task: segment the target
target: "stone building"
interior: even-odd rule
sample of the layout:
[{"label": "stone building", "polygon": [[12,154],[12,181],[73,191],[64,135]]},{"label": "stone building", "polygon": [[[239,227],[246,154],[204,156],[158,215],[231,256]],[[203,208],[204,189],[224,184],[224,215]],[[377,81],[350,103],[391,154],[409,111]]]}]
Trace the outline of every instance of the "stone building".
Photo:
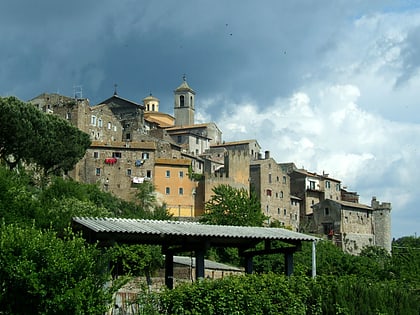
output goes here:
[{"label": "stone building", "polygon": [[278,221],[281,225],[289,228],[294,231],[299,231],[299,200],[298,200],[290,195],[290,178],[286,171],[271,157],[269,151],[266,151],[264,158],[252,161],[250,167],[251,190],[255,191],[260,200],[263,213],[269,217],[269,222]]},{"label": "stone building", "polygon": [[347,252],[353,254],[359,254],[362,249],[366,246],[379,246],[386,249],[389,253],[391,250],[390,217],[391,205],[388,203],[380,203],[373,197],[371,206],[361,204],[352,202],[327,199],[313,206],[313,218],[311,232],[317,234],[322,235]]},{"label": "stone building", "polygon": [[84,157],[68,175],[78,181],[89,183],[97,183],[105,190],[127,200],[132,200],[139,184],[145,181],[155,183],[158,200],[165,203],[175,217],[188,218],[200,216],[204,210],[205,202],[211,198],[215,186],[223,184],[240,189],[255,190],[261,201],[262,212],[272,221],[276,220],[286,227],[303,232],[321,234],[330,239],[347,252],[356,253],[365,245],[378,245],[390,250],[390,215],[391,205],[373,200],[371,206],[360,205],[358,194],[341,187],[341,181],[330,177],[325,172],[318,174],[297,168],[293,163],[277,163],[267,150],[264,156],[256,139],[227,142],[222,141],[222,133],[215,123],[195,124],[195,92],[188,84],[184,76],[180,86],[174,90],[174,115],[159,112],[160,102],[158,98],[150,94],[139,103],[120,97],[115,89],[114,95],[92,107],[87,99],[66,97],[58,94],[42,94],[29,101],[42,111],[62,117],[89,135],[92,142]]},{"label": "stone building", "polygon": [[189,86],[184,75],[182,84],[177,88],[175,89],[174,94],[174,106],[175,126],[189,126],[194,124],[195,122],[194,116],[195,112],[195,91],[191,88]]},{"label": "stone building", "polygon": [[340,201],[341,199],[341,181],[331,178],[325,172],[321,175],[302,169],[294,169],[289,172],[291,183],[290,185],[291,189],[291,194],[296,197],[300,198],[301,202],[300,217],[301,226],[301,231],[307,231],[307,227],[309,223],[310,216],[313,212],[313,206],[318,203],[328,198],[333,200]]}]

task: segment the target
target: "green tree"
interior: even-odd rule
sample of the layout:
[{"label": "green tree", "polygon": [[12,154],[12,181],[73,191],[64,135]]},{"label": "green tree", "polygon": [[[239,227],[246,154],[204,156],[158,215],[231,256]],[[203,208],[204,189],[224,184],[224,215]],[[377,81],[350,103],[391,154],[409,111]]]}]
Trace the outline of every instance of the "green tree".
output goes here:
[{"label": "green tree", "polygon": [[257,197],[254,193],[249,194],[248,190],[234,188],[228,185],[218,185],[213,188],[213,194],[209,201],[206,202],[205,207],[205,212],[200,221],[209,224],[243,226],[262,226],[264,221],[266,218],[261,210],[261,205]]},{"label": "green tree", "polygon": [[13,225],[2,224],[0,230],[0,314],[103,314],[107,309],[111,300],[114,288],[106,285],[110,279],[110,274],[107,270],[107,261],[102,253],[92,245],[86,245],[84,240],[70,233],[63,239],[58,238],[54,232],[48,231],[43,231],[33,228],[20,228]]},{"label": "green tree", "polygon": [[28,105],[14,97],[9,97],[5,98],[0,98],[0,158],[8,164],[10,168],[14,168],[23,160],[29,162],[32,156],[32,150],[39,144],[37,144],[41,137],[36,133],[42,122],[42,113],[33,106]]},{"label": "green tree", "polygon": [[43,116],[44,124],[44,130],[38,130],[40,136],[38,139],[38,145],[34,148],[33,153],[32,160],[44,169],[44,174],[59,174],[72,170],[76,164],[84,155],[91,142],[88,135],[69,123],[69,122],[57,116],[44,114]]},{"label": "green tree", "polygon": [[136,195],[136,200],[141,208],[145,211],[153,211],[154,209],[157,205],[157,201],[155,193],[155,188],[154,184],[150,181],[144,181],[144,182],[138,185]]},{"label": "green tree", "polygon": [[84,155],[86,150],[90,144],[89,136],[75,127],[65,120],[53,115],[44,114],[32,105],[21,101],[14,97],[0,98],[0,158],[6,162],[10,168],[14,168],[22,161],[29,163],[34,163],[43,169],[44,174],[59,173],[68,171],[74,168],[74,166]]},{"label": "green tree", "polygon": [[392,246],[392,262],[391,273],[396,277],[411,284],[418,291],[420,296],[420,238],[413,236],[407,236],[393,241]]},{"label": "green tree", "polygon": [[36,218],[36,214],[40,204],[37,197],[39,194],[39,189],[33,186],[31,178],[24,170],[18,172],[10,170],[9,168],[4,165],[0,165],[0,218],[6,223],[12,223],[22,225],[31,225]]}]

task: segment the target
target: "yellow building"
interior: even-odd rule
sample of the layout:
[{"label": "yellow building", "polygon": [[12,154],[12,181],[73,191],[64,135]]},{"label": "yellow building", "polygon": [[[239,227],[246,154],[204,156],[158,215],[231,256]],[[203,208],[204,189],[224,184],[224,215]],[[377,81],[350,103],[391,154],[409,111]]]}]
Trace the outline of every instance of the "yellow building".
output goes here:
[{"label": "yellow building", "polygon": [[158,200],[166,203],[168,211],[176,217],[193,217],[201,215],[201,213],[196,213],[195,200],[196,195],[197,183],[189,178],[189,168],[192,162],[188,159],[179,159],[157,158],[154,165],[154,183]]}]

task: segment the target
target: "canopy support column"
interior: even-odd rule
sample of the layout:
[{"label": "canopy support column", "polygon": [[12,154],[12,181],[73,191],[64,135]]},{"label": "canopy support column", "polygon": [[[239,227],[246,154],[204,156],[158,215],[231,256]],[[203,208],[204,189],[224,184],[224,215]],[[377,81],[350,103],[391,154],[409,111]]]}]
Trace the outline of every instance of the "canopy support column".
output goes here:
[{"label": "canopy support column", "polygon": [[205,258],[204,260],[205,254],[205,250],[203,249],[198,249],[195,251],[196,259],[196,280],[204,279],[205,275],[205,262],[204,264]]},{"label": "canopy support column", "polygon": [[288,251],[284,253],[285,265],[285,274],[286,276],[290,276],[292,275],[294,266],[293,265],[293,251]]},{"label": "canopy support column", "polygon": [[165,285],[166,285],[168,289],[173,289],[173,269],[174,271],[173,264],[173,252],[169,251],[166,251],[165,256]]}]

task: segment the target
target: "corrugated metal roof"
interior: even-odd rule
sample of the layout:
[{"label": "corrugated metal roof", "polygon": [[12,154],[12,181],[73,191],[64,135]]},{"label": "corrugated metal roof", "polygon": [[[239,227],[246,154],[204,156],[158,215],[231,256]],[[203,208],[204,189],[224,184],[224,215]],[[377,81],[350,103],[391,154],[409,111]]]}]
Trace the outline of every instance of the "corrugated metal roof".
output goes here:
[{"label": "corrugated metal roof", "polygon": [[202,237],[226,239],[263,240],[303,241],[313,241],[319,238],[308,235],[280,228],[260,227],[229,226],[217,225],[207,225],[194,222],[172,221],[144,220],[115,218],[96,218],[76,217],[72,219],[76,224],[80,225],[91,231],[98,233],[118,233],[149,236],[169,237],[173,236],[192,237]]}]

